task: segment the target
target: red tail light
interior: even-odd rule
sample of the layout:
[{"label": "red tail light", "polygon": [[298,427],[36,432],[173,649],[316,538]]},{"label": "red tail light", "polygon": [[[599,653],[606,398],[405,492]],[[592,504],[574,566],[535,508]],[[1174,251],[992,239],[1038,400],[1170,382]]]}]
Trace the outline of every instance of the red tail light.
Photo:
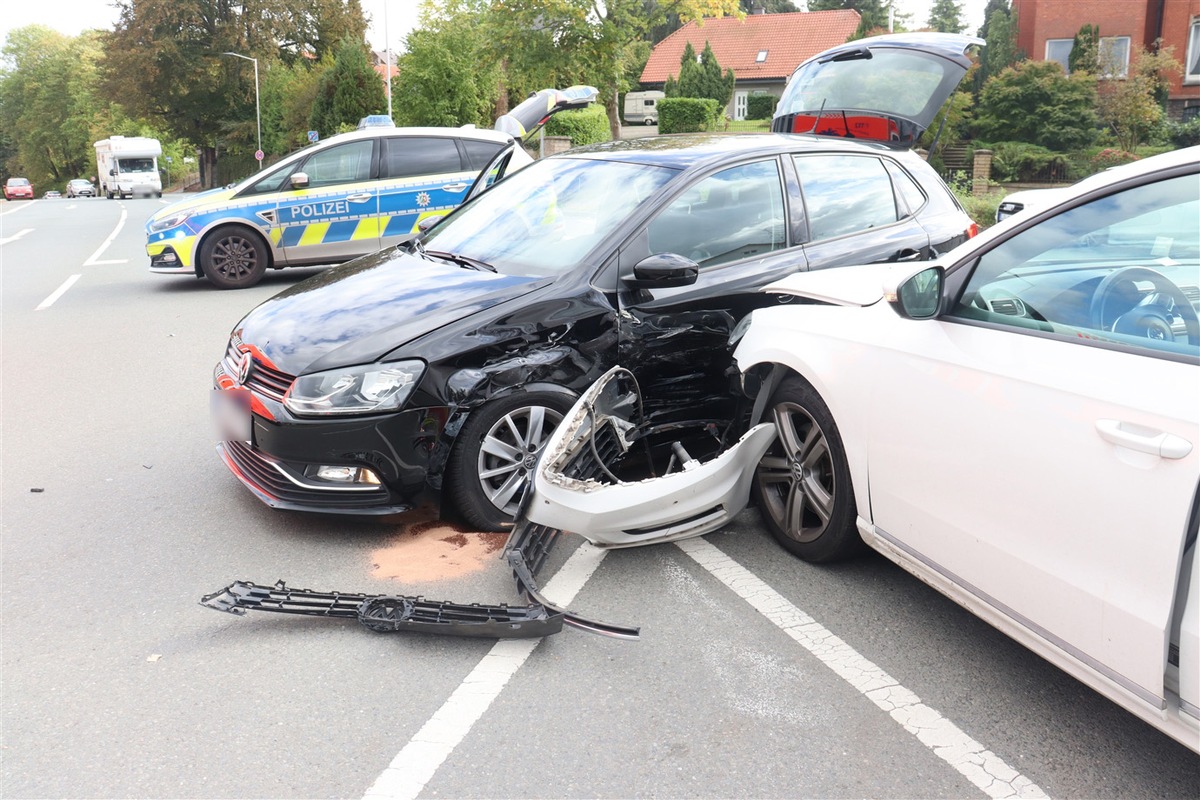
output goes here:
[{"label": "red tail light", "polygon": [[976,236],[979,232],[979,228],[977,223],[972,222],[966,231],[967,237],[968,239]]}]

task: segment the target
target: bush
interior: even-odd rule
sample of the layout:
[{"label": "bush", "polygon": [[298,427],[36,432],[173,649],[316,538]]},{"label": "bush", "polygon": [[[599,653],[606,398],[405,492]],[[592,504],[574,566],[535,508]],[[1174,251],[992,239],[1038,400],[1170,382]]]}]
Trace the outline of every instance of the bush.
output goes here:
[{"label": "bush", "polygon": [[779,98],[769,93],[754,92],[747,97],[747,106],[746,119],[753,120],[772,119]]},{"label": "bush", "polygon": [[1067,156],[1052,151],[1045,147],[1021,142],[1001,142],[990,146],[993,152],[992,171],[992,179],[1003,182],[1024,181],[1070,180],[1075,170]]},{"label": "bush", "polygon": [[612,139],[610,124],[604,108],[598,103],[583,109],[560,112],[548,120],[545,129],[546,135],[563,136],[570,136],[572,147],[608,141]]},{"label": "bush", "polygon": [[951,177],[947,184],[971,219],[977,224],[980,230],[984,229],[995,223],[995,216],[997,208],[1004,195],[1003,191],[990,191],[986,194],[978,196],[974,195],[972,189],[973,183],[970,177],[964,172],[956,171]]},{"label": "bush", "polygon": [[1090,159],[1091,166],[1094,172],[1099,172],[1109,168],[1139,160],[1139,156],[1133,153],[1115,148],[1105,148]]},{"label": "bush", "polygon": [[1168,124],[1167,129],[1170,142],[1177,148],[1181,148],[1200,145],[1200,116],[1188,122],[1173,122]]},{"label": "bush", "polygon": [[703,98],[668,97],[658,101],[659,133],[686,133],[712,130],[716,129],[720,108],[715,100]]}]

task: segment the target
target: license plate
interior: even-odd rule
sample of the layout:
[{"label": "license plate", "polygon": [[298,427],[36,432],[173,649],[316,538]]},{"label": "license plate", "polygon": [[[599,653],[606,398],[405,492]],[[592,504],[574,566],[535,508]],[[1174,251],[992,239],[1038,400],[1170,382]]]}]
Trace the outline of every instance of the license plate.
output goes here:
[{"label": "license plate", "polygon": [[250,390],[241,387],[224,389],[214,389],[211,395],[211,415],[218,437],[223,441],[238,441],[250,443],[252,436],[252,414],[250,408]]}]

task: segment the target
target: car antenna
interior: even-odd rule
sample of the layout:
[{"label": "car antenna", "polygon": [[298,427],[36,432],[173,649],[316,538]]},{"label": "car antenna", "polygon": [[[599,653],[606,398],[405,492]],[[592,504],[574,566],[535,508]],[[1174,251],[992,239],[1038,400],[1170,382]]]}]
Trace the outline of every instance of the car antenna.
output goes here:
[{"label": "car antenna", "polygon": [[851,132],[849,127],[848,118],[845,110],[843,108],[842,112],[844,128],[845,128],[845,138],[855,138]]},{"label": "car antenna", "polygon": [[954,103],[954,94],[950,99],[949,104],[939,126],[938,130],[926,156],[927,163],[932,158],[941,135]]}]

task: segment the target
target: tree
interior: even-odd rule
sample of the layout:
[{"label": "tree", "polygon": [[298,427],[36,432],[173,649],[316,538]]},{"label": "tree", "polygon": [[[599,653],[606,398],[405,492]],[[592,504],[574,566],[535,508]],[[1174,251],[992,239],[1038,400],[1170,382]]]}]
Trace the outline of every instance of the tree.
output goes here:
[{"label": "tree", "polygon": [[1010,0],[988,0],[984,10],[983,19],[983,23],[977,32],[977,37],[986,39],[990,30],[990,24],[994,14],[999,12],[1006,16],[1011,16]]},{"label": "tree", "polygon": [[752,14],[760,12],[769,14],[774,13],[789,13],[796,12],[800,10],[791,0],[740,0],[741,11],[746,14]]},{"label": "tree", "polygon": [[709,42],[706,41],[704,50],[698,58],[692,44],[687,42],[681,57],[679,77],[670,76],[663,91],[668,97],[679,97],[708,98],[716,101],[719,108],[725,108],[732,97],[735,80],[733,70],[728,70],[723,74]]},{"label": "tree", "polygon": [[1099,27],[1091,24],[1083,25],[1074,37],[1072,46],[1068,58],[1068,71],[1072,73],[1079,71],[1095,73],[1099,62]]},{"label": "tree", "polygon": [[1025,61],[1005,69],[985,84],[976,109],[976,123],[979,137],[988,141],[1016,141],[1034,144],[1060,151],[1076,149],[1090,144],[1095,137],[1096,119],[1096,77],[1083,71],[1067,76],[1057,61]]},{"label": "tree", "polygon": [[362,117],[383,112],[386,107],[385,88],[377,73],[371,68],[365,43],[345,39],[336,50],[333,67],[324,72],[319,81],[316,99],[310,118],[310,125],[324,137],[352,129]]},{"label": "tree", "polygon": [[406,52],[397,60],[397,74],[392,83],[393,97],[402,97],[405,101],[394,108],[397,124],[458,126],[470,123],[483,127],[491,127],[502,75],[500,65],[489,56],[486,34],[474,10],[456,8],[446,15],[426,18],[423,26],[409,34],[406,40]]},{"label": "tree", "polygon": [[936,31],[947,33],[961,33],[965,26],[961,18],[962,10],[961,3],[951,0],[935,0],[931,8],[928,23],[928,27]]},{"label": "tree", "polygon": [[293,63],[330,47],[325,37],[333,30],[366,30],[358,0],[116,0],[120,16],[114,29],[106,38],[102,83],[106,94],[117,98],[132,116],[150,120],[174,136],[192,141],[199,148],[201,185],[214,186],[217,146],[253,147],[254,93],[253,72],[243,60],[221,55],[229,51],[257,59],[260,78],[278,62]]},{"label": "tree", "polygon": [[1162,124],[1165,114],[1158,96],[1169,87],[1171,75],[1180,73],[1182,66],[1174,59],[1172,48],[1167,47],[1154,54],[1142,49],[1135,56],[1130,73],[1125,80],[1103,80],[1098,99],[1098,115],[1101,121],[1112,133],[1121,149],[1130,152],[1147,140],[1153,130]]},{"label": "tree", "polygon": [[8,66],[0,72],[0,130],[4,131],[3,159],[9,171],[22,174],[38,185],[62,185],[66,180],[92,174],[95,170],[92,143],[113,133],[140,134],[139,127],[106,101],[98,90],[97,64],[103,56],[98,32],[86,32],[77,37],[67,37],[44,26],[32,25],[11,31],[2,52]]},{"label": "tree", "polygon": [[[653,26],[663,23],[668,13],[676,13],[681,21],[741,14],[739,0],[608,0],[602,4],[587,0],[492,0],[489,35],[494,51],[505,57],[509,54],[519,55],[527,47],[552,49],[560,75],[576,75],[600,89],[615,137],[619,136],[620,117],[617,102],[620,92],[630,87],[624,83],[625,68],[636,52],[636,43],[642,40]],[[506,77],[513,77],[511,61],[506,67]]]},{"label": "tree", "polygon": [[[887,30],[889,22],[889,10],[895,11],[892,0],[809,0],[808,5],[809,11],[817,11],[846,9],[858,11],[861,18],[860,24],[853,38],[862,38],[877,29]],[[897,13],[896,16],[902,18],[906,15]]]}]

